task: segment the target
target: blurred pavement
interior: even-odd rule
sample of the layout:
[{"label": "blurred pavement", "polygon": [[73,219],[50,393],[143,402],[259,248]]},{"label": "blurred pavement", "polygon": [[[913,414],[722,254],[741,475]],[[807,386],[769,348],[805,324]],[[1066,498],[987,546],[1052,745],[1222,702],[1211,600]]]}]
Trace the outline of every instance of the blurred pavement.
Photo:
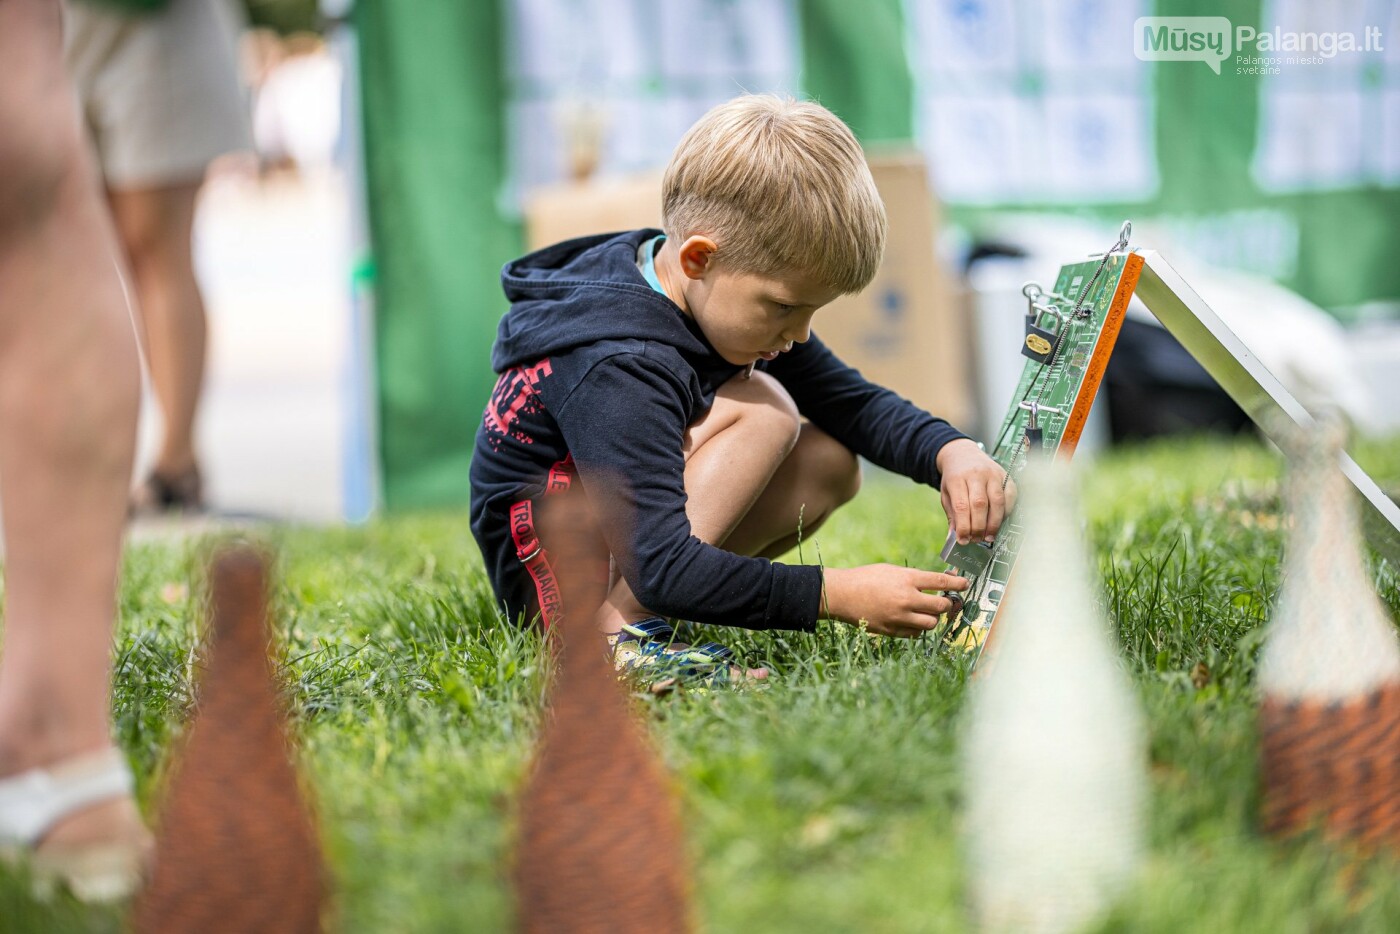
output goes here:
[{"label": "blurred pavement", "polygon": [[[348,413],[344,390],[350,326],[347,192],[339,174],[326,170],[298,178],[278,177],[264,183],[229,175],[213,178],[202,193],[195,234],[196,263],[210,319],[209,365],[197,436],[209,502],[214,513],[321,522],[338,520],[343,516],[344,443]],[[148,391],[143,407],[137,477],[143,476],[158,439],[158,413]]]}]

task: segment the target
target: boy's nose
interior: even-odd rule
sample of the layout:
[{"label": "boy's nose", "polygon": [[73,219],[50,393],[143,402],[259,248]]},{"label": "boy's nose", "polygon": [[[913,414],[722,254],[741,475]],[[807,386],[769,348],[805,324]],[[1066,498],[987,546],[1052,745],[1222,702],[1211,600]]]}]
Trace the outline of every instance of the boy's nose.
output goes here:
[{"label": "boy's nose", "polygon": [[809,318],[799,326],[794,326],[784,331],[782,336],[784,340],[790,343],[804,343],[810,338],[811,330],[811,319]]}]

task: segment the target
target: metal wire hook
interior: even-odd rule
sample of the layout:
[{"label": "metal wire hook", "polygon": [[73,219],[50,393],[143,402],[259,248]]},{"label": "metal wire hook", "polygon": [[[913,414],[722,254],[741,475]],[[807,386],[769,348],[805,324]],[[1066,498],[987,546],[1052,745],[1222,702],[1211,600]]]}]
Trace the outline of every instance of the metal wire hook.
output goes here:
[{"label": "metal wire hook", "polygon": [[1118,252],[1126,249],[1130,240],[1132,229],[1132,225],[1130,220],[1125,220],[1122,225],[1119,232],[1118,240],[1109,253]]}]

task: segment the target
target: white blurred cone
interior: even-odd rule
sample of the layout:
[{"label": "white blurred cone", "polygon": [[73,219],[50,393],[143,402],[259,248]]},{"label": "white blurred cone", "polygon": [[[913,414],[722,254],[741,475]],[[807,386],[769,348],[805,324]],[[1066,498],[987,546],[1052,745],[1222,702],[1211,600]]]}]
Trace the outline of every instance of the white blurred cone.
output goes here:
[{"label": "white blurred cone", "polygon": [[1394,626],[1374,590],[1363,561],[1354,496],[1338,464],[1346,430],[1336,418],[1321,421],[1306,432],[1284,431],[1290,458],[1288,504],[1295,523],[1289,536],[1281,590],[1259,663],[1259,683],[1264,699],[1261,715],[1262,824],[1267,833],[1286,834],[1320,825],[1330,837],[1354,839],[1365,845],[1380,843],[1400,844],[1400,644]]},{"label": "white blurred cone", "polygon": [[1032,465],[1018,479],[1021,501],[1017,516],[1027,530],[1000,619],[990,665],[973,684],[963,759],[968,801],[965,831],[973,909],[982,930],[1055,933],[1076,929],[1099,914],[1132,877],[1142,851],[1146,753],[1137,697],[1119,662],[1109,628],[1095,601],[1081,535],[1077,499],[1068,465],[1049,463]]},{"label": "white blurred cone", "polygon": [[1346,700],[1400,680],[1400,650],[1395,629],[1374,590],[1363,563],[1354,496],[1338,464],[1345,432],[1340,422],[1329,420],[1320,422],[1289,444],[1288,507],[1295,521],[1288,542],[1281,590],[1259,663],[1259,683],[1264,695],[1281,700]]}]

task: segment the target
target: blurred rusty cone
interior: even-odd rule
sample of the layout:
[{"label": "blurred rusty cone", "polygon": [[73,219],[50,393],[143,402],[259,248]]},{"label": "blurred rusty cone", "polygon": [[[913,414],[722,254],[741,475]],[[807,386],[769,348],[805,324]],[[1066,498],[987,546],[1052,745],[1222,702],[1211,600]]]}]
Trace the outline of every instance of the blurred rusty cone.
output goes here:
[{"label": "blurred rusty cone", "polygon": [[609,932],[609,934],[690,931],[681,828],[666,774],[629,707],[629,701],[605,654],[605,643],[595,628],[594,616],[606,593],[591,561],[597,543],[586,502],[575,492],[550,497],[540,511],[539,534],[558,577],[564,611],[551,636],[559,641],[559,668],[538,748],[520,799],[521,827],[514,871],[519,925],[524,932]]},{"label": "blurred rusty cone", "polygon": [[1289,505],[1293,515],[1281,590],[1259,665],[1259,681],[1264,700],[1260,711],[1262,800],[1261,825],[1266,834],[1285,835],[1312,829],[1370,850],[1385,844],[1400,849],[1400,642],[1365,569],[1356,516],[1356,503],[1338,464],[1345,432],[1340,422],[1325,419],[1305,432],[1282,432],[1289,457]]},{"label": "blurred rusty cone", "polygon": [[287,934],[322,930],[323,866],[316,832],[295,770],[270,656],[266,561],[257,551],[239,546],[217,555],[211,569],[212,641],[208,664],[199,685],[197,712],[159,811],[155,869],[149,886],[134,905],[134,930],[156,934],[170,932]]}]

